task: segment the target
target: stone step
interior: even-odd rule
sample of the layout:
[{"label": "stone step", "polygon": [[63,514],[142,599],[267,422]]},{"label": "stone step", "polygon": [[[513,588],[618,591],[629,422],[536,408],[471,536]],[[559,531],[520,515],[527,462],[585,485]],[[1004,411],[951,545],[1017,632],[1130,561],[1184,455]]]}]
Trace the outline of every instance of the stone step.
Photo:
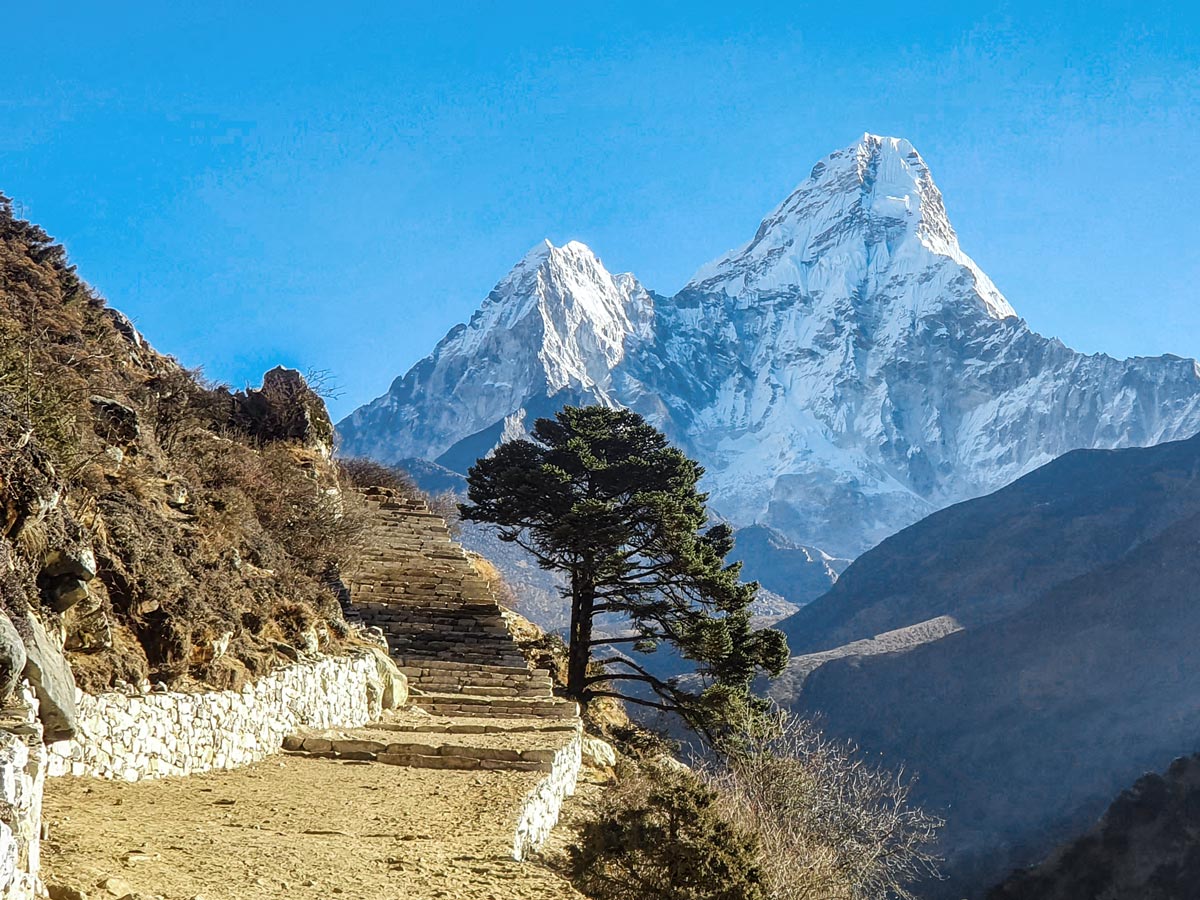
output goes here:
[{"label": "stone step", "polygon": [[461,684],[453,682],[420,679],[410,680],[410,685],[424,693],[453,694],[464,694],[478,696],[501,697],[542,698],[552,697],[552,691],[547,687],[536,686],[522,687],[481,685],[477,683]]},{"label": "stone step", "polygon": [[[424,655],[420,656],[413,654],[402,657],[393,657],[398,662],[404,662],[408,664],[427,661],[449,660],[453,659],[469,663],[476,659],[480,665],[498,661],[496,655],[488,656],[472,657],[457,651],[445,651],[443,656]],[[469,683],[471,679],[465,675],[458,683]],[[514,663],[517,660],[506,660]]]},{"label": "stone step", "polygon": [[449,683],[462,684],[470,683],[493,687],[537,687],[549,690],[553,687],[553,680],[543,675],[528,672],[521,675],[501,675],[491,674],[484,671],[472,671],[473,667],[465,666],[455,670],[430,669],[412,665],[400,666],[402,671],[409,680],[442,681]]},{"label": "stone step", "polygon": [[417,689],[410,692],[410,703],[433,715],[453,717],[518,718],[577,718],[580,713],[576,702],[550,697],[540,698],[498,697],[462,694],[423,693]]},{"label": "stone step", "polygon": [[516,676],[533,674],[540,677],[550,678],[549,671],[544,669],[535,669],[531,670],[525,665],[515,666],[495,665],[469,666],[451,661],[430,661],[421,663],[419,667],[433,670],[454,671],[464,670],[481,671],[495,675],[509,675]]},{"label": "stone step", "polygon": [[431,721],[419,723],[380,723],[372,727],[382,730],[405,734],[496,734],[562,732],[577,730],[580,726],[578,720],[568,718],[552,719],[497,721],[493,722],[454,720]]},{"label": "stone step", "polygon": [[[479,688],[481,692],[485,687],[490,691],[535,691],[549,695],[553,688],[553,683],[548,679],[538,679],[530,678],[519,681],[503,679],[490,679],[482,675],[455,677],[433,673],[408,675],[406,671],[406,676],[411,684],[422,687],[426,692],[461,692],[472,693],[472,688]],[[439,686],[449,686],[444,690]]]},{"label": "stone step", "polygon": [[513,771],[550,771],[556,751],[550,747],[520,750],[503,748],[474,746],[450,743],[401,741],[390,743],[367,739],[310,737],[295,735],[284,740],[284,751],[291,755],[361,761],[420,768],[504,770]]},{"label": "stone step", "polygon": [[552,683],[545,672],[532,674],[506,626],[494,594],[463,548],[453,540],[444,522],[423,503],[380,489],[361,493],[368,521],[365,549],[356,572],[348,573],[350,601],[346,617],[384,631],[393,657],[403,668],[414,690],[429,698],[454,698],[456,702],[430,699],[431,706],[484,711],[467,713],[480,716],[490,710],[508,717],[530,712],[555,716],[561,711],[552,698]]}]

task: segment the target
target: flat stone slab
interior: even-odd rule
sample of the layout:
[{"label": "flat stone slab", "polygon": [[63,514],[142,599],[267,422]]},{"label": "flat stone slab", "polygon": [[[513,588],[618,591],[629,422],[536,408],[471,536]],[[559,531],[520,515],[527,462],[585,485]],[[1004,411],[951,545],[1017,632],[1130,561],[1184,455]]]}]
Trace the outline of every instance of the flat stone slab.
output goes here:
[{"label": "flat stone slab", "polygon": [[505,720],[446,718],[435,720],[409,709],[393,711],[386,720],[358,729],[335,729],[305,732],[290,736],[284,742],[284,751],[294,755],[378,763],[386,765],[467,770],[479,769],[536,772],[550,771],[555,754],[570,741],[581,728],[579,720],[556,720],[549,727],[544,719],[532,718]]}]

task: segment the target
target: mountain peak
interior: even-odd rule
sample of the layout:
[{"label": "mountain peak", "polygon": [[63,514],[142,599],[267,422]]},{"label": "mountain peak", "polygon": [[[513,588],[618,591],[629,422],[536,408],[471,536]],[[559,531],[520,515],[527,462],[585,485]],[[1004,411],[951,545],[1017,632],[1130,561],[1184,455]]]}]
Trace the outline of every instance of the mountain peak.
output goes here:
[{"label": "mountain peak", "polygon": [[961,250],[929,168],[914,146],[905,139],[864,133],[859,140],[815,163],[807,179],[762,220],[753,240],[697,270],[687,288],[705,293],[749,298],[785,292],[804,295],[829,294],[828,274],[837,268],[840,293],[860,293],[867,283],[885,284],[892,275],[918,276],[935,268],[943,268],[946,281],[953,281],[964,269],[973,284],[974,303],[992,318],[1002,319],[1016,313],[979,267]]}]

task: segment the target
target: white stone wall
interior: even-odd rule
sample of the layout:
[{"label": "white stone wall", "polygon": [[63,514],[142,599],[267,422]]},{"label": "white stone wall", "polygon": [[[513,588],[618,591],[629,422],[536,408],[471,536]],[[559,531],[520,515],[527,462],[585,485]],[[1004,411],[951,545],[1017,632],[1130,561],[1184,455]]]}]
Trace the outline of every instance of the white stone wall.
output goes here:
[{"label": "white stone wall", "polygon": [[514,860],[521,861],[532,851],[539,849],[548,837],[558,820],[564,800],[575,793],[579,773],[582,761],[582,731],[577,731],[569,742],[556,753],[550,771],[525,798],[515,831],[512,855]]},{"label": "white stone wall", "polygon": [[259,760],[281,749],[283,738],[301,728],[357,727],[379,718],[384,690],[374,655],[365,653],[291,664],[238,691],[192,692],[78,694],[78,732],[74,739],[49,745],[49,774],[119,778],[131,781],[238,767]]},{"label": "white stone wall", "polygon": [[0,838],[0,896],[14,900],[31,900],[38,895],[37,873],[39,868],[43,785],[46,769],[46,754],[37,717],[37,700],[26,682],[7,707],[0,711]]}]

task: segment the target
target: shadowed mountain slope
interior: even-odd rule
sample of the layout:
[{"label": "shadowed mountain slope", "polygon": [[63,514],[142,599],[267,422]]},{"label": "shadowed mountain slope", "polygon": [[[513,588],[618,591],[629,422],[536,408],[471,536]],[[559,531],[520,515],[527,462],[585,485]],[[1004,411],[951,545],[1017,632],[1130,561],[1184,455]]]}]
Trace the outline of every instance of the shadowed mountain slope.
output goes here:
[{"label": "shadowed mountain slope", "polygon": [[1037,867],[1015,873],[987,895],[988,900],[1078,900],[1082,898],[1103,898],[1107,900],[1175,900],[1196,896],[1200,886],[1200,755],[1175,760],[1164,775],[1147,774],[1118,796],[1101,819],[1087,834],[1062,848]]},{"label": "shadowed mountain slope", "polygon": [[[1056,844],[1089,825],[1118,790],[1148,770],[1159,769],[1200,742],[1200,604],[1195,603],[1195,585],[1200,584],[1200,437],[1151,448],[1071,453],[992,495],[939,512],[886,541],[851,566],[830,592],[783,623],[796,651],[826,651],[818,661],[798,657],[774,691],[779,700],[823,720],[829,730],[919,774],[916,800],[948,820],[943,839],[949,881],[926,888],[928,897],[976,896],[1009,869],[1038,861]],[[842,645],[898,629],[912,640],[891,638],[883,648]],[[926,627],[938,618],[954,620],[959,629]]]}]

